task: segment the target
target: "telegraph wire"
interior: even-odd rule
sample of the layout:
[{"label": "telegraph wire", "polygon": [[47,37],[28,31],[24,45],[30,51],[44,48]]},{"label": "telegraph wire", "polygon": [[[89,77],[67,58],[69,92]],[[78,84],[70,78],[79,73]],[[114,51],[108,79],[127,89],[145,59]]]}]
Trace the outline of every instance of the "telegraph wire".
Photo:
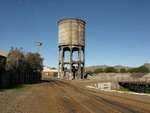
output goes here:
[{"label": "telegraph wire", "polygon": [[34,29],[35,27],[35,33],[38,38],[38,34],[35,22],[35,17],[33,11],[32,4],[30,0],[30,6],[32,18]]},{"label": "telegraph wire", "polygon": [[[33,37],[34,41],[37,41],[37,38],[35,37],[39,37],[38,34],[36,27],[34,15],[31,0],[30,2],[30,6],[29,4],[31,11],[31,15],[33,16],[31,16],[33,23],[32,21],[33,24],[32,29],[29,23],[29,18],[27,10],[25,6],[24,0],[22,0],[23,7],[25,12],[25,15],[24,15],[20,5],[18,1],[19,0],[16,0],[17,4],[22,16],[24,21],[26,25],[28,30],[32,36],[32,39]],[[53,54],[58,56],[58,54],[53,52],[53,51],[42,45],[41,47],[50,52]],[[25,17],[26,14],[26,19]]]},{"label": "telegraph wire", "polygon": [[[31,10],[32,18],[35,30],[35,31],[38,38],[38,34],[35,22],[35,17],[33,11],[32,4],[30,0],[30,4]],[[58,54],[53,52],[53,51],[49,49],[43,45],[41,47],[50,52],[53,53],[53,54],[58,56]]]},{"label": "telegraph wire", "polygon": [[[19,3],[18,0],[16,0],[17,4],[18,7],[20,11],[24,21],[30,34],[32,34],[33,35],[31,31],[27,21],[26,20],[24,15],[22,11]],[[34,35],[33,38],[34,40]]]},{"label": "telegraph wire", "polygon": [[[30,0],[31,17],[33,22],[32,23],[33,23],[33,28],[35,29],[33,31],[36,31],[34,32],[36,34],[36,37],[40,37],[38,36],[37,28],[36,28],[36,24],[35,24],[35,17],[33,12],[32,4]],[[47,50],[54,54],[57,55],[56,53],[53,52],[53,51],[44,46],[43,43],[41,47]],[[25,5],[23,4],[24,5],[24,8],[26,10]],[[26,11],[26,13],[28,12]],[[24,3],[24,2],[23,2]],[[26,14],[27,15],[27,14]],[[37,38],[36,38],[37,39]]]},{"label": "telegraph wire", "polygon": [[[33,24],[34,24],[35,32],[38,38],[38,34],[35,22],[35,17],[33,11],[32,4],[30,0],[30,5],[32,18]],[[48,47],[45,47],[43,44],[41,47],[46,50],[52,53],[53,53],[53,54],[58,56],[58,54],[53,52],[52,50],[48,49]]]},{"label": "telegraph wire", "polygon": [[22,2],[25,13],[28,24],[30,26],[30,30],[32,34],[34,39],[36,40],[35,36],[36,38],[34,31],[31,27],[31,23],[33,22],[30,22],[29,15],[28,14],[30,13],[27,13],[27,8],[25,6],[24,0],[22,0]]},{"label": "telegraph wire", "polygon": [[53,52],[53,51],[42,45],[41,47],[42,47],[46,50],[52,53],[57,56],[58,56],[58,54]]}]

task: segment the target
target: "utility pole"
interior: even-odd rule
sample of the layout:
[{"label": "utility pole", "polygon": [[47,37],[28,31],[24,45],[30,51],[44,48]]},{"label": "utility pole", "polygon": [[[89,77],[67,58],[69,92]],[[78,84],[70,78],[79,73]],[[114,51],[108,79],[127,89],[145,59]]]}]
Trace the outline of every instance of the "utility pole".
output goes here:
[{"label": "utility pole", "polygon": [[37,54],[39,51],[39,46],[43,45],[42,44],[42,42],[35,42],[35,46],[37,47]]}]

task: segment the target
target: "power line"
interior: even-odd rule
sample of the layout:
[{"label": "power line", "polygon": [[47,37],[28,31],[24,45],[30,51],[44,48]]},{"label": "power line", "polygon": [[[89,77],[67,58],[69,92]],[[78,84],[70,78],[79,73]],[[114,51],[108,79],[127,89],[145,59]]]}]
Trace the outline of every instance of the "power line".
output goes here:
[{"label": "power line", "polygon": [[[18,7],[20,11],[24,21],[30,34],[32,34],[33,36],[33,40],[34,38],[34,36],[32,32],[30,29],[28,22],[26,20],[24,15],[22,11],[19,3],[18,0],[16,0],[17,4]],[[22,3],[23,3],[23,2],[22,1]]]},{"label": "power line", "polygon": [[33,35],[34,38],[35,36],[33,30],[32,31],[30,24],[31,26],[29,17],[27,11],[27,10],[24,3],[24,0],[22,0],[22,2],[25,13],[28,24],[30,27],[30,29]]},{"label": "power line", "polygon": [[35,22],[35,17],[33,11],[32,4],[30,0],[30,6],[31,10],[32,20],[34,25],[33,25],[35,29],[35,33],[38,38],[38,34]]},{"label": "power line", "polygon": [[[25,23],[27,27],[29,32],[33,35],[33,38],[35,42],[33,43],[36,43],[37,39],[38,36],[39,38],[38,33],[36,27],[34,14],[33,11],[31,0],[29,4],[31,11],[31,16],[32,22],[31,22],[33,25],[31,29],[31,24],[29,24],[29,16],[25,5],[24,0],[22,0],[23,7],[25,14],[25,15],[24,15],[20,5],[18,1],[19,0],[16,0],[17,4],[22,16]],[[42,47],[48,51],[54,54],[54,55],[58,55],[58,54],[53,52],[53,51],[42,45],[41,47]],[[26,16],[26,19],[25,17]]]},{"label": "power line", "polygon": [[[33,22],[35,30],[35,32],[38,38],[38,34],[35,22],[35,17],[33,11],[32,4],[30,0],[30,5],[32,17]],[[54,52],[43,45],[40,47],[42,47],[46,50],[54,54],[54,55],[58,55],[59,54],[55,53]]]},{"label": "power line", "polygon": [[44,49],[52,53],[57,56],[58,56],[58,54],[53,52],[53,51],[44,46],[42,46]]}]

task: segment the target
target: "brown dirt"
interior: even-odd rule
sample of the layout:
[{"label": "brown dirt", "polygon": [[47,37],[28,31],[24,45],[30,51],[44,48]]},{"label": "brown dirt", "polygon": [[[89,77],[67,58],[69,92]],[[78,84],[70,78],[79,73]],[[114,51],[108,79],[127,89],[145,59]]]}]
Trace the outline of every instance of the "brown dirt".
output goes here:
[{"label": "brown dirt", "polygon": [[25,91],[18,92],[14,92],[11,90],[0,92],[0,113],[89,113],[87,112],[94,113],[104,113],[102,112],[111,113],[117,113],[121,112],[128,113],[149,113],[150,111],[150,97],[148,96],[135,95],[113,92],[107,92],[99,90],[87,88],[84,86],[88,84],[94,83],[94,81],[86,80],[61,80],[49,78],[41,83],[37,84],[35,84],[31,87],[24,90]]}]

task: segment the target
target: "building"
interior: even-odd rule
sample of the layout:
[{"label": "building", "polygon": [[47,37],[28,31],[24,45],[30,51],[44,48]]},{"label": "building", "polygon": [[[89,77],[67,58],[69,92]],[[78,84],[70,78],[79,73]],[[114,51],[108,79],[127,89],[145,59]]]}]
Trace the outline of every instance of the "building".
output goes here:
[{"label": "building", "polygon": [[58,69],[51,68],[47,66],[45,66],[43,67],[42,76],[50,76],[57,77],[58,71]]},{"label": "building", "polygon": [[5,57],[7,57],[8,53],[5,51],[1,49],[0,50],[0,56]]}]

